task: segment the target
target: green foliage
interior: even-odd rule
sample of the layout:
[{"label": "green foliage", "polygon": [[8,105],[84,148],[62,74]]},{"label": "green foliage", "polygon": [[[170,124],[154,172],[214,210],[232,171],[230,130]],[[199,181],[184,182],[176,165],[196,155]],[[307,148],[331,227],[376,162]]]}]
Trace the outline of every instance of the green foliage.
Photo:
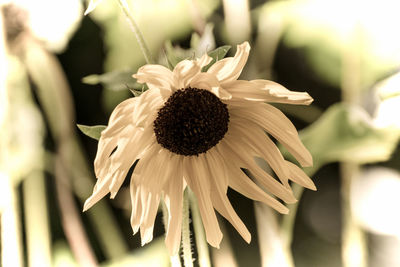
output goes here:
[{"label": "green foliage", "polygon": [[99,140],[101,135],[101,132],[107,127],[103,125],[101,125],[89,126],[77,124],[77,126],[81,131],[84,134],[94,139]]},{"label": "green foliage", "polygon": [[335,161],[341,161],[352,162],[362,164],[388,160],[395,148],[399,137],[399,133],[397,133],[388,128],[376,128],[373,124],[368,114],[362,109],[358,107],[347,105],[342,103],[333,105],[314,123],[301,133],[301,139],[312,154],[316,165],[321,166],[324,164]]}]

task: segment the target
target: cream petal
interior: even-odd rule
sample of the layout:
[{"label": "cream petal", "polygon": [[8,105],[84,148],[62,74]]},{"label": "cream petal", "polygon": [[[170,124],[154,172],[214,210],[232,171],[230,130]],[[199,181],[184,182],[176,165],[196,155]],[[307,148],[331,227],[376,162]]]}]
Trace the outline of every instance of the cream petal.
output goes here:
[{"label": "cream petal", "polygon": [[210,67],[207,72],[215,75],[222,85],[223,84],[228,83],[238,79],[241,73],[243,68],[247,61],[249,55],[250,47],[249,42],[245,42],[242,44],[237,46],[237,50],[234,57],[228,57],[217,62]]},{"label": "cream petal", "polygon": [[168,250],[170,255],[176,255],[179,250],[181,237],[182,217],[182,205],[183,193],[184,189],[183,184],[182,162],[179,158],[172,163],[172,167],[176,173],[172,173],[168,183],[165,187],[164,196],[166,206],[168,210],[168,224],[165,241]]},{"label": "cream petal", "polygon": [[225,167],[225,163],[222,159],[221,155],[215,155],[218,157],[215,157],[208,151],[206,155],[207,161],[211,176],[210,183],[211,181],[211,198],[213,205],[217,211],[231,223],[240,234],[245,241],[249,243],[251,239],[251,235],[247,228],[239,217],[234,210],[229,200],[226,195],[227,191],[228,181],[228,171]]},{"label": "cream petal", "polygon": [[296,202],[296,200],[291,189],[284,186],[263,170],[254,162],[252,155],[248,153],[247,149],[243,147],[239,142],[231,142],[228,137],[224,138],[225,148],[231,151],[230,155],[235,155],[240,161],[244,168],[248,169],[252,173],[259,183],[267,189],[271,193],[276,196],[280,198],[287,203],[292,203]]},{"label": "cream petal", "polygon": [[235,121],[230,124],[231,132],[235,133],[235,135],[246,139],[246,143],[253,149],[258,156],[266,160],[269,165],[274,171],[285,186],[289,187],[288,181],[290,174],[289,170],[287,170],[286,163],[282,155],[277,147],[271,139],[265,134],[263,130],[258,126],[251,122],[240,119],[236,119]]},{"label": "cream petal", "polygon": [[85,211],[89,209],[106,195],[109,193],[109,183],[110,185],[112,179],[111,175],[108,176],[102,179],[98,179],[94,188],[93,191],[92,195],[86,200],[84,204],[83,211]]},{"label": "cream petal", "polygon": [[230,114],[233,118],[237,117],[254,122],[273,136],[282,144],[286,147],[291,154],[296,158],[303,167],[312,166],[312,157],[309,151],[303,145],[299,137],[296,129],[288,118],[278,109],[268,104],[261,103],[253,105],[252,107],[230,109]]},{"label": "cream petal", "polygon": [[304,187],[315,191],[316,189],[316,187],[314,183],[308,175],[301,169],[296,165],[291,162],[287,161],[286,162],[288,170],[289,168],[290,174],[290,179],[296,183]]},{"label": "cream petal", "polygon": [[290,211],[286,207],[277,200],[266,193],[260,188],[249,178],[244,174],[242,170],[241,170],[235,166],[231,166],[231,173],[230,180],[229,184],[231,188],[250,199],[262,202],[266,204],[282,214],[286,214]]},{"label": "cream petal", "polygon": [[198,73],[191,79],[190,83],[190,87],[194,88],[198,88],[208,90],[212,92],[221,99],[225,99],[223,100],[229,99],[233,96],[232,95],[222,88],[220,86],[218,79],[213,75],[209,73]]},{"label": "cream petal", "polygon": [[201,68],[198,63],[192,60],[183,60],[176,65],[173,71],[175,83],[177,87],[175,88],[180,89],[186,88],[189,84],[190,80],[197,74],[201,72]]},{"label": "cream petal", "polygon": [[[143,206],[143,208],[145,211],[142,218],[142,222],[140,226],[141,240],[141,244],[142,246],[150,242],[153,238],[153,232],[154,224],[158,209],[159,206],[160,196],[159,194],[149,192],[147,196],[147,200]],[[143,197],[143,192],[142,195]]]},{"label": "cream petal", "polygon": [[137,81],[139,83],[146,83],[150,88],[159,90],[161,94],[166,94],[170,93],[173,89],[175,85],[174,81],[173,74],[169,69],[163,66],[154,64],[148,64],[141,67],[133,76]]},{"label": "cream petal", "polygon": [[224,87],[228,92],[232,94],[234,100],[246,100],[250,101],[267,102],[284,103],[291,104],[308,105],[313,102],[313,98],[309,96],[309,94],[305,92],[297,92],[291,91],[287,89],[283,86],[275,82],[267,80],[256,80],[248,81],[242,80],[238,80],[230,83]]},{"label": "cream petal", "polygon": [[132,211],[130,221],[132,229],[134,234],[136,234],[139,229],[140,224],[142,216],[144,211],[142,207],[141,200],[141,192],[140,187],[137,187],[135,183],[135,178],[136,174],[133,173],[131,177],[130,186],[130,192],[132,207]]},{"label": "cream petal", "polygon": [[184,177],[188,185],[192,190],[196,197],[200,212],[204,228],[206,233],[206,237],[207,241],[210,245],[218,248],[223,236],[218,223],[211,200],[210,193],[210,183],[209,178],[210,172],[208,169],[204,158],[204,154],[200,154],[199,156],[184,157],[183,161],[184,171]]},{"label": "cream petal", "polygon": [[197,59],[196,62],[199,66],[201,68],[202,68],[208,65],[212,60],[212,59],[206,52],[202,57]]}]

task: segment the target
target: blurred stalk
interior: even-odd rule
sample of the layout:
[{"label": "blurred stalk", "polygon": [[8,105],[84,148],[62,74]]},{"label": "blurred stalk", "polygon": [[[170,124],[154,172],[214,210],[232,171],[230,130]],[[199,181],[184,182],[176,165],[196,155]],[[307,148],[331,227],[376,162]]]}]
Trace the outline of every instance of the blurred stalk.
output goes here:
[{"label": "blurred stalk", "polygon": [[[254,47],[254,51],[251,55],[256,55],[258,56],[253,56],[249,59],[256,61],[253,65],[257,67],[257,71],[253,72],[254,73],[254,78],[259,78],[259,73],[267,79],[273,79],[273,63],[275,58],[275,54],[283,33],[284,23],[282,17],[276,15],[267,8],[267,4],[258,11],[258,27],[257,38]],[[252,79],[253,77],[248,77]]]},{"label": "blurred stalk", "polygon": [[271,208],[264,204],[256,202],[255,205],[255,209],[256,221],[258,233],[259,243],[261,258],[261,267],[294,267],[294,265],[291,253],[290,248],[287,249],[285,248],[280,235],[279,227],[276,213]]},{"label": "blurred stalk", "polygon": [[6,174],[4,175],[0,172],[0,178],[2,195],[1,198],[3,206],[1,210],[1,226],[0,224],[1,232],[1,266],[6,267],[23,267],[22,248],[22,243],[20,219],[18,197],[18,191],[12,183],[12,178]]},{"label": "blurred stalk", "polygon": [[193,192],[187,187],[190,205],[193,223],[195,237],[197,250],[199,259],[199,267],[211,267],[211,265],[208,247],[202,222],[199,209],[198,207],[197,200]]},{"label": "blurred stalk", "polygon": [[127,0],[117,0],[120,7],[125,15],[132,30],[138,42],[139,46],[147,64],[155,63],[154,62],[151,53],[138,26],[131,13],[129,9],[129,7],[126,1]]},{"label": "blurred stalk", "polygon": [[[282,216],[281,226],[280,230],[281,230],[282,243],[286,250],[290,251],[293,238],[293,234],[299,203],[304,191],[304,187],[294,183],[292,185],[293,194],[298,201],[292,204],[288,204],[287,206],[289,210],[289,214]],[[320,167],[321,165],[316,162],[315,161],[313,167],[307,168],[303,171],[310,177],[312,177]]]},{"label": "blurred stalk", "polygon": [[[166,205],[164,201],[161,201],[162,209],[162,217],[165,230],[165,234],[166,233],[169,226],[168,219],[169,216],[168,211]],[[171,267],[181,267],[181,266],[179,251],[177,255],[170,256],[170,259]]]},{"label": "blurred stalk", "polygon": [[[37,94],[41,105],[48,120],[51,133],[56,142],[65,169],[71,170],[72,185],[74,190],[82,204],[91,193],[93,186],[93,180],[86,163],[86,159],[77,140],[73,110],[72,99],[67,81],[60,65],[55,57],[44,49],[41,45],[34,40],[27,38],[23,58],[28,70],[29,74],[37,88]],[[89,218],[94,228],[96,235],[99,239],[103,251],[108,259],[119,258],[127,253],[128,249],[111,211],[105,202],[100,202],[88,212]]]},{"label": "blurred stalk", "polygon": [[[20,219],[18,197],[19,197],[18,192],[9,174],[0,169],[0,189],[2,194],[0,198],[0,228],[1,266],[6,267],[23,267],[22,248],[22,243]],[[3,13],[0,11],[0,126],[3,132],[8,130],[3,128],[3,124],[8,108],[7,83],[7,50],[5,36],[5,31],[3,17]],[[7,151],[4,151],[3,140],[0,140],[0,154],[0,160],[7,156]],[[1,169],[4,166],[0,166]],[[0,8],[2,7],[0,3]]]},{"label": "blurred stalk", "polygon": [[225,23],[228,41],[232,44],[236,44],[250,39],[251,31],[250,14],[249,9],[249,5],[248,0],[223,0],[223,6],[225,18]]},{"label": "blurred stalk", "polygon": [[42,171],[36,170],[31,173],[27,178],[23,180],[22,184],[24,205],[25,223],[27,246],[28,267],[51,267],[51,241],[48,211],[46,187],[44,175]]},{"label": "blurred stalk", "polygon": [[[344,267],[363,267],[367,266],[367,250],[365,237],[365,233],[355,221],[351,212],[350,200],[351,194],[351,185],[360,168],[358,164],[347,162],[340,163],[341,183],[342,224],[342,258]],[[362,33],[361,27],[356,21],[348,34],[349,45],[343,47],[342,56],[342,77],[341,81],[342,93],[342,101],[353,105],[357,105],[359,100],[359,96],[361,92],[361,57],[360,53],[361,49]]]},{"label": "blurred stalk", "polygon": [[[191,245],[190,230],[189,205],[188,192],[189,188],[187,187],[184,193],[183,199],[182,218],[182,249],[183,253],[184,265],[186,267],[193,267],[192,249]],[[197,240],[197,236],[196,234],[196,238]],[[200,266],[202,266],[201,263]]]},{"label": "blurred stalk", "polygon": [[212,249],[212,258],[213,266],[218,267],[223,267],[227,266],[232,267],[238,267],[238,265],[233,252],[232,249],[229,236],[227,232],[224,224],[223,221],[219,220],[218,219],[220,227],[223,234],[223,238],[221,242],[220,247],[219,249],[213,248]]},{"label": "blurred stalk", "polygon": [[190,15],[192,16],[190,16],[194,30],[201,36],[203,35],[206,26],[206,22],[204,18],[199,10],[197,0],[186,0],[189,7]]},{"label": "blurred stalk", "polygon": [[63,229],[74,256],[77,262],[80,266],[91,267],[97,266],[97,261],[86,235],[79,213],[76,207],[72,192],[71,192],[68,174],[59,156],[55,156],[55,180],[58,204],[60,208]]}]

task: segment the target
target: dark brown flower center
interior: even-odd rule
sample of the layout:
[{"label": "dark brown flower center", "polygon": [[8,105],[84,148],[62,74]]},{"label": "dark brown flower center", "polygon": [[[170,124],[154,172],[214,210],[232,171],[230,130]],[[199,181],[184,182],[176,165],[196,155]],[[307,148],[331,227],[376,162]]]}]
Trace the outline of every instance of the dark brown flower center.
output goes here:
[{"label": "dark brown flower center", "polygon": [[197,155],[207,151],[218,143],[224,136],[228,129],[229,117],[229,113],[226,105],[215,95],[207,90],[189,87],[185,89],[181,89],[173,93],[159,111],[156,119],[154,122],[154,130],[157,141],[160,145],[174,153],[187,156]]}]

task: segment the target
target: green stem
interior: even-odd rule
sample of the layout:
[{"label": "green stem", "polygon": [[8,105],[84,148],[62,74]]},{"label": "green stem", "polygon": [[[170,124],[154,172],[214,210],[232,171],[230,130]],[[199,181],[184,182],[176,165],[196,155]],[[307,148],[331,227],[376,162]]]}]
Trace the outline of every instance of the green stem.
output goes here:
[{"label": "green stem", "polygon": [[134,33],[139,45],[147,64],[149,64],[153,63],[152,55],[137,24],[130,12],[129,7],[125,0],[118,0],[118,3],[120,7],[126,16],[132,31]]},{"label": "green stem", "polygon": [[190,203],[192,214],[193,225],[194,229],[196,244],[199,259],[199,263],[200,267],[211,267],[210,257],[209,254],[208,245],[206,240],[205,233],[202,222],[199,210],[197,203],[197,200],[193,192],[188,188],[187,190],[188,192]]},{"label": "green stem", "polygon": [[191,246],[190,233],[189,204],[188,195],[188,191],[189,189],[187,188],[184,193],[183,201],[182,228],[182,245],[184,264],[185,267],[193,267],[192,251]]}]

